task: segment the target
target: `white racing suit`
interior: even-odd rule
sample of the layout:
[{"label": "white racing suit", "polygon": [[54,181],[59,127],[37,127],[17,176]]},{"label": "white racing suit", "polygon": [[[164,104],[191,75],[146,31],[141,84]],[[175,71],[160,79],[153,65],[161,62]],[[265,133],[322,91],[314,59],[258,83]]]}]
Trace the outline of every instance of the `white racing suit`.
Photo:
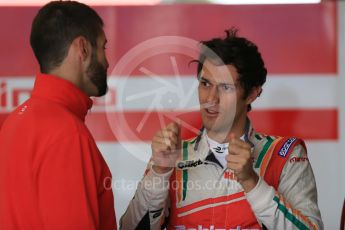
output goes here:
[{"label": "white racing suit", "polygon": [[255,188],[248,193],[244,192],[240,184],[235,180],[231,171],[222,167],[209,149],[206,139],[204,130],[198,136],[182,143],[181,155],[174,169],[164,174],[157,174],[149,166],[137,189],[134,197],[120,221],[120,229],[195,229],[200,230],[207,229],[211,230],[222,229],[273,229],[278,230],[289,229],[324,229],[317,203],[317,193],[315,181],[312,169],[307,157],[305,145],[301,139],[262,135],[254,131],[248,121],[245,136],[245,140],[252,145],[254,158],[253,167],[260,178]]}]

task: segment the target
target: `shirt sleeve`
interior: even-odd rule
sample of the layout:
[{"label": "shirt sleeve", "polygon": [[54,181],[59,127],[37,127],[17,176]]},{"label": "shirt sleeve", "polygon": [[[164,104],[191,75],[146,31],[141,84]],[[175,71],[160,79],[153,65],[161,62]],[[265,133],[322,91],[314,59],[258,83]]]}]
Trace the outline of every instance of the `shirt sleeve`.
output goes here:
[{"label": "shirt sleeve", "polygon": [[260,222],[268,229],[323,229],[323,225],[320,212],[317,203],[317,190],[314,175],[305,150],[301,145],[297,145],[294,149],[284,167],[280,178],[280,182],[277,191],[271,186],[266,183],[263,178],[260,178],[258,183],[255,188],[246,194],[247,199],[251,206],[259,222]]},{"label": "shirt sleeve", "polygon": [[[58,229],[73,230],[78,229],[91,230],[100,229],[103,225],[100,219],[99,195],[106,192],[101,190],[103,181],[101,178],[100,154],[94,142],[86,135],[76,133],[55,141],[44,154],[44,158],[37,170],[36,180],[38,181],[37,191],[39,199],[38,203],[44,228],[53,230]],[[115,219],[115,215],[106,221],[113,227],[106,229],[116,229]],[[110,216],[114,215],[113,208],[109,208]],[[108,206],[113,206],[112,201]]]},{"label": "shirt sleeve", "polygon": [[124,230],[135,229],[160,229],[164,221],[165,216],[168,215],[168,205],[169,179],[173,171],[173,170],[163,174],[158,174],[153,170],[151,165],[149,165],[148,170],[146,174],[140,182],[138,186],[134,196],[129,205],[126,211],[120,220],[120,229]]}]

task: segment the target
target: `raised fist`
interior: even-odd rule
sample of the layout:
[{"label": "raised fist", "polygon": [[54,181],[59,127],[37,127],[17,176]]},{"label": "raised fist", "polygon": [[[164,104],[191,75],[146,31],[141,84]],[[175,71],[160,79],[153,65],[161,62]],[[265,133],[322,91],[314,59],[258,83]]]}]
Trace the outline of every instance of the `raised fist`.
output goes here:
[{"label": "raised fist", "polygon": [[152,150],[153,170],[158,173],[163,173],[167,172],[172,169],[175,165],[181,148],[181,132],[180,123],[176,122],[173,122],[163,129],[159,131],[154,135],[151,146]]}]

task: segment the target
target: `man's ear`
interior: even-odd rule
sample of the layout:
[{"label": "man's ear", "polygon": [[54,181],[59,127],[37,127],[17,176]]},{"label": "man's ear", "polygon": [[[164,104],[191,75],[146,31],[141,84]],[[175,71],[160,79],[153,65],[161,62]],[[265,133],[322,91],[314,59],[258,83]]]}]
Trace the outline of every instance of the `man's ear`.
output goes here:
[{"label": "man's ear", "polygon": [[80,59],[84,62],[91,56],[91,45],[89,41],[84,37],[82,36],[78,36],[80,37],[75,38],[74,43],[77,49]]},{"label": "man's ear", "polygon": [[262,92],[262,87],[260,86],[256,86],[258,87],[253,87],[251,90],[251,91],[246,100],[246,103],[249,104],[250,104],[255,101],[256,98],[260,96]]}]

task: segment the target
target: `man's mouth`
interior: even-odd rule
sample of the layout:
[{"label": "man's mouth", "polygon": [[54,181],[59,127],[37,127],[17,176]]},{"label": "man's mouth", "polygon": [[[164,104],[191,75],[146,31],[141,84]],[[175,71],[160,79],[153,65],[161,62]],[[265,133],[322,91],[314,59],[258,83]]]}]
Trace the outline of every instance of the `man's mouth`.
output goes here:
[{"label": "man's mouth", "polygon": [[217,116],[219,113],[220,112],[216,109],[209,108],[205,108],[205,110],[207,114],[207,115],[212,116]]},{"label": "man's mouth", "polygon": [[209,117],[217,117],[219,113],[219,107],[212,102],[207,102],[209,103],[203,103],[201,106],[201,107],[205,112],[205,114]]}]

